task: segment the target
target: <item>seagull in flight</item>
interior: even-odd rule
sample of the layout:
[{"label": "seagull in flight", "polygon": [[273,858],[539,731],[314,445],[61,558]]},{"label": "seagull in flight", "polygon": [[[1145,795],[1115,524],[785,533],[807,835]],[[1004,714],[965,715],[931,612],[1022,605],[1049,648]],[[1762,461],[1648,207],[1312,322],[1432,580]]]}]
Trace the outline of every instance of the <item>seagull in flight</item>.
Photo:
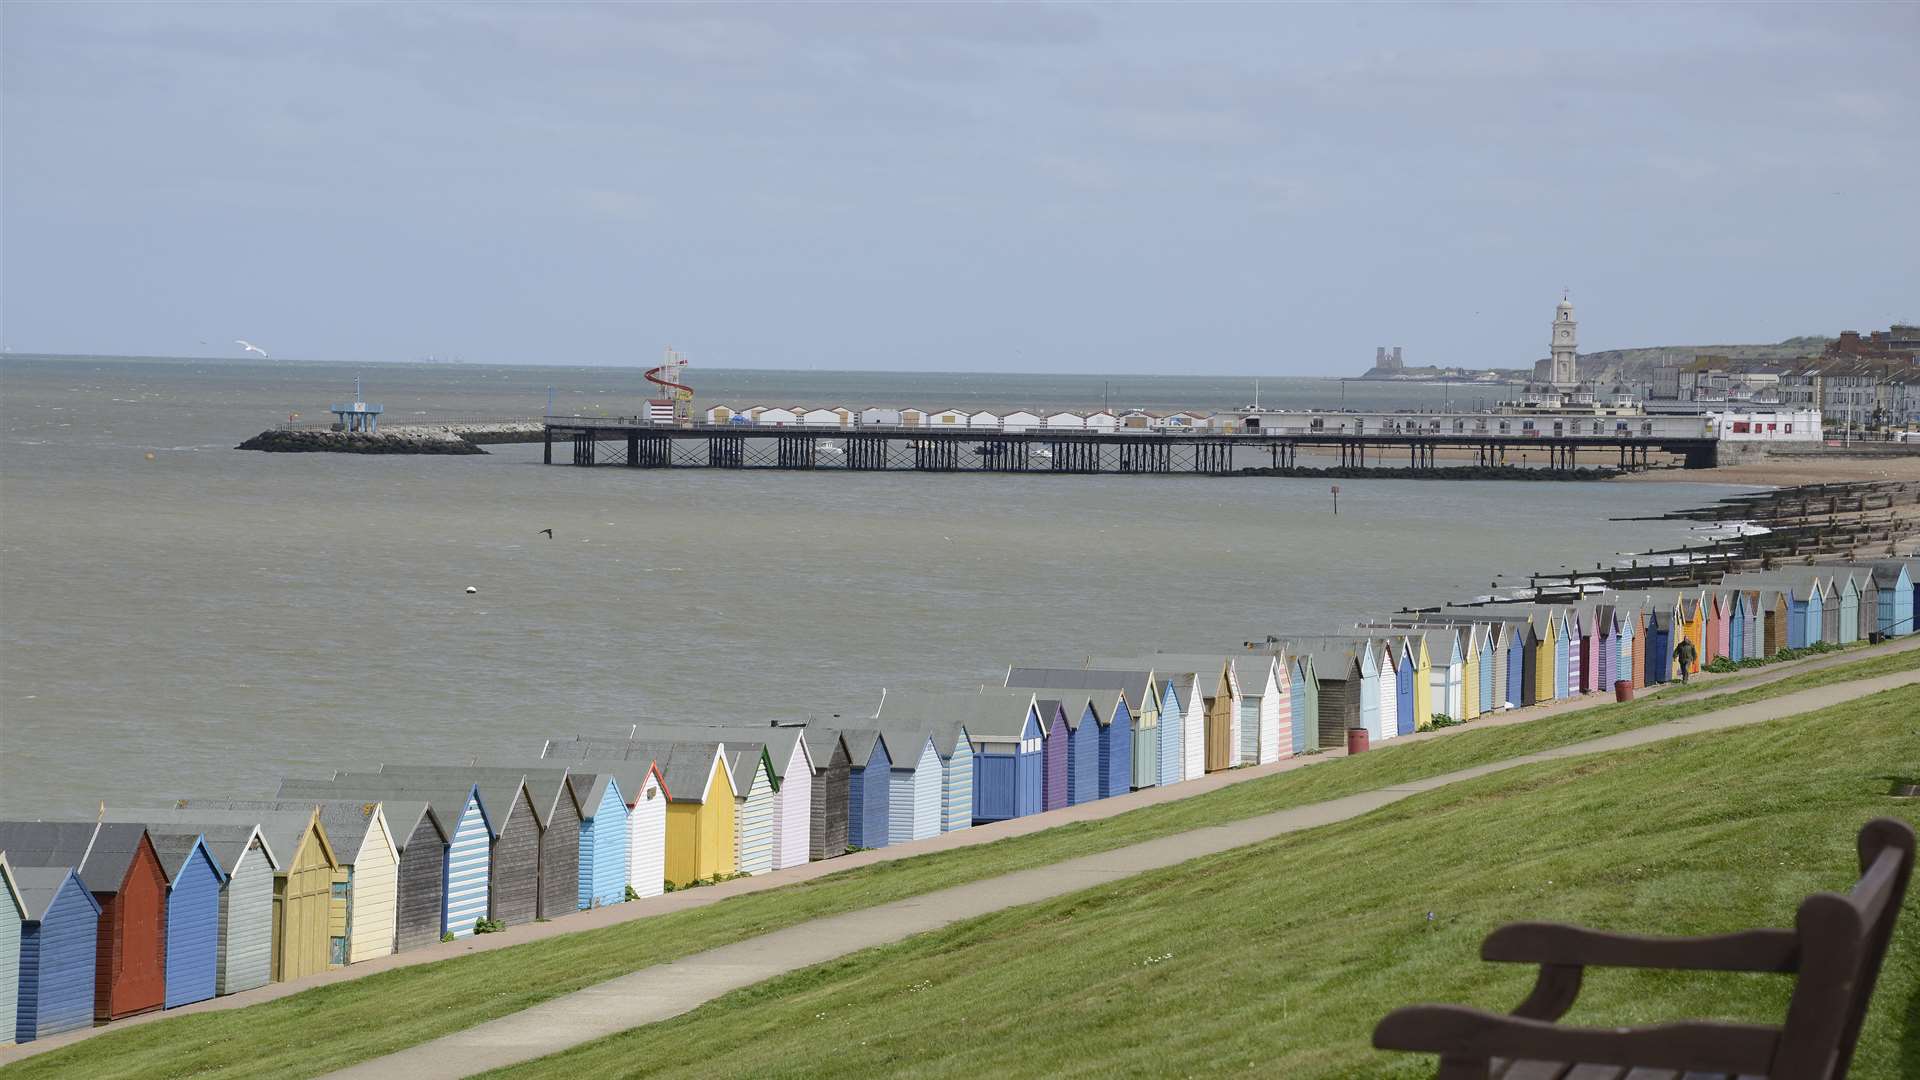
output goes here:
[{"label": "seagull in flight", "polygon": [[257,353],[264,358],[271,359],[266,350],[243,339],[235,339],[235,344],[242,346],[244,352],[249,353]]},{"label": "seagull in flight", "polygon": [[544,534],[545,534],[548,539],[553,539],[553,528],[545,528],[539,531]]}]

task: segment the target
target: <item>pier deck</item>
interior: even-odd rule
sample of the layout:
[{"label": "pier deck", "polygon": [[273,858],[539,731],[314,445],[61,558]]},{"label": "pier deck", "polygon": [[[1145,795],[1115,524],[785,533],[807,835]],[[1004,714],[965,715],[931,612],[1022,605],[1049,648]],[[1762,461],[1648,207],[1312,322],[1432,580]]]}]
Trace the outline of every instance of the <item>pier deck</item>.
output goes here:
[{"label": "pier deck", "polygon": [[678,468],[1150,475],[1228,475],[1252,470],[1296,468],[1301,450],[1331,458],[1341,467],[1435,468],[1438,450],[1465,451],[1477,467],[1537,462],[1547,469],[1573,469],[1580,453],[1616,455],[1620,470],[1646,468],[1652,453],[1680,456],[1687,468],[1712,468],[1718,460],[1714,438],[1630,435],[1521,436],[1423,433],[1084,431],[852,426],[838,427],[655,424],[640,418],[589,418],[546,417],[544,462],[553,465],[556,442],[566,462],[576,466],[615,465],[637,468]]}]

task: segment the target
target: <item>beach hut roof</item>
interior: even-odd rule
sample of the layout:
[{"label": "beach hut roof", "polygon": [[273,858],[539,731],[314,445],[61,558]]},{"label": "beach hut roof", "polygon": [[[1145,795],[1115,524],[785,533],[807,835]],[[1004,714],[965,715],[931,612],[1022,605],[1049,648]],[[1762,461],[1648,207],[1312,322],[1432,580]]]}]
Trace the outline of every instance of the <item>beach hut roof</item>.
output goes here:
[{"label": "beach hut roof", "polygon": [[0,850],[8,853],[10,860],[16,867],[51,866],[80,867],[86,856],[98,823],[22,821],[0,822]]},{"label": "beach hut roof", "polygon": [[[183,820],[175,817],[176,812],[172,807],[156,810],[152,809],[115,807],[105,810],[107,819],[140,822],[146,827],[158,851],[162,849],[162,835],[198,836],[224,876],[230,876],[260,833],[257,823],[218,822],[202,820]],[[262,849],[271,865],[274,858],[262,839]],[[170,867],[169,878],[174,873]]]},{"label": "beach hut roof", "polygon": [[523,790],[527,792],[543,828],[546,818],[538,810],[539,801],[528,788],[524,772],[512,769],[499,770],[473,766],[395,766],[391,772],[385,766],[375,775],[391,777],[405,784],[416,783],[438,790],[456,791],[466,784],[477,788],[493,836],[498,839],[506,828]]},{"label": "beach hut roof", "polygon": [[289,780],[282,783],[281,794],[291,798],[298,786],[328,784],[344,798],[377,798],[384,802],[396,800],[423,801],[430,806],[445,838],[451,839],[465,813],[468,801],[477,797],[483,817],[491,817],[495,812],[486,796],[480,792],[472,779],[408,776],[375,772],[343,772],[336,772],[331,780]]},{"label": "beach hut roof", "polygon": [[[543,830],[550,825],[563,797],[572,798],[572,789],[567,782],[568,766],[561,762],[544,761],[530,766],[517,764],[491,764],[454,767],[454,771],[471,775],[480,785],[484,793],[489,787],[500,792],[509,792],[516,781],[524,785]],[[439,771],[440,766],[396,765],[389,763],[381,766],[382,775],[407,775],[417,772],[428,773]]]},{"label": "beach hut roof", "polygon": [[[16,891],[15,895],[27,920],[40,921],[44,919],[51,905],[69,877],[77,877],[76,871],[71,866],[49,866],[27,865],[10,867],[12,881]],[[82,880],[80,892],[98,915],[100,907]]]},{"label": "beach hut roof", "polygon": [[[663,791],[667,790],[663,774],[651,757],[630,759],[625,756],[626,740],[619,740],[618,754],[610,747],[602,747],[602,753],[588,755],[595,745],[593,741],[578,736],[548,740],[542,752],[543,759],[578,761],[583,763],[570,773],[570,778],[589,776],[611,776],[618,785],[623,798],[630,807],[641,798],[648,775],[653,774]],[[589,804],[582,798],[582,807]]]},{"label": "beach hut roof", "polygon": [[720,759],[723,766],[719,771],[726,777],[730,794],[737,796],[743,793],[736,790],[731,770],[720,756],[724,748],[723,739],[687,740],[652,740],[640,739],[627,744],[628,760],[651,760],[658,768],[670,801],[704,803],[716,759]]},{"label": "beach hut roof", "polygon": [[1027,710],[1034,700],[1033,690],[981,687],[977,693],[957,692],[887,691],[875,720],[887,727],[925,726],[928,730],[954,734],[962,728],[971,739],[1018,740],[1024,727]]},{"label": "beach hut roof", "polygon": [[[353,854],[340,856],[348,864],[357,859],[359,847],[367,834],[376,815],[385,818],[382,801],[339,797],[317,798],[291,797],[259,800],[221,798],[180,800],[189,809],[302,814],[317,810],[323,827],[336,851],[351,842]],[[388,833],[392,831],[391,821],[387,819]]]},{"label": "beach hut roof", "polygon": [[[179,800],[175,808],[136,808],[128,811],[154,822],[179,826],[192,825],[203,830],[215,824],[255,826],[276,869],[283,867],[298,849],[306,832],[317,820],[317,805],[310,802],[302,804],[302,809],[294,811],[243,811],[201,807],[193,800]],[[320,829],[327,844],[329,857],[332,858],[332,838],[325,835],[324,822]]]},{"label": "beach hut roof", "polygon": [[1131,709],[1139,712],[1152,692],[1153,671],[1149,669],[1131,670],[1109,669],[1080,669],[1012,666],[1004,682],[1008,688],[1117,690],[1126,696]]},{"label": "beach hut roof", "polygon": [[[883,741],[879,729],[870,727],[849,727],[840,729],[841,736],[847,747],[850,760],[855,767],[864,766],[872,757],[875,743]],[[887,749],[891,758],[892,749],[889,745]]]},{"label": "beach hut roof", "polygon": [[[431,803],[416,795],[411,798],[388,798],[380,788],[357,789],[351,781],[296,779],[282,780],[277,794],[280,801],[349,800],[372,800],[380,803],[397,850],[403,851],[425,817],[431,824],[443,843],[451,838],[444,819]],[[462,798],[460,805],[462,812],[465,804]]]},{"label": "beach hut roof", "polygon": [[209,861],[213,863],[217,874],[223,881],[228,875],[225,869],[207,848],[202,835],[198,831],[157,832],[147,829],[148,836],[162,865],[164,874],[170,883],[175,881],[187,866],[195,850],[207,851]]}]

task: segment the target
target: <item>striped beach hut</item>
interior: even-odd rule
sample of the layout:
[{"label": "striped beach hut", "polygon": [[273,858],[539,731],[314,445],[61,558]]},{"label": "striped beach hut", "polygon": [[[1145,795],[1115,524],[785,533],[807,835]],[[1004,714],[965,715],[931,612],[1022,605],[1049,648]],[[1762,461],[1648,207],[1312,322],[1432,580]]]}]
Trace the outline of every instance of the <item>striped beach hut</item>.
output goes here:
[{"label": "striped beach hut", "polygon": [[888,845],[906,843],[938,836],[942,829],[944,814],[945,779],[943,765],[932,735],[923,728],[881,728],[881,736],[886,744],[890,765],[888,785]]},{"label": "striped beach hut", "polygon": [[1481,627],[1476,624],[1454,627],[1456,639],[1455,646],[1461,657],[1461,679],[1457,699],[1458,711],[1449,714],[1459,718],[1470,720],[1480,715],[1480,653]]},{"label": "striped beach hut", "polygon": [[1089,657],[1085,665],[1088,670],[1148,670],[1182,679],[1191,672],[1198,694],[1189,692],[1184,681],[1178,684],[1179,695],[1186,710],[1181,738],[1185,779],[1239,764],[1241,695],[1231,656],[1207,654],[1166,653],[1135,657]]},{"label": "striped beach hut", "polygon": [[[1359,726],[1367,731],[1371,741],[1378,742],[1382,740],[1383,716],[1395,704],[1384,690],[1391,677],[1383,682],[1381,660],[1383,655],[1376,641],[1356,641],[1352,643],[1356,654],[1361,682],[1359,689]],[[1340,732],[1341,745],[1345,745],[1347,733]],[[1322,674],[1324,692],[1324,681],[1327,676]]]},{"label": "striped beach hut", "polygon": [[[749,875],[769,873],[774,867],[776,797],[772,767],[765,743],[756,738],[722,738],[728,766],[731,773],[735,800],[734,873]],[[644,732],[657,735],[664,733],[643,727]]]},{"label": "striped beach hut", "polygon": [[[448,930],[449,854],[452,837],[441,813],[469,813],[465,804],[473,799],[472,788],[422,791],[418,787],[375,774],[339,774],[356,778],[319,780],[292,778],[282,781],[276,796],[290,806],[293,799],[315,806],[335,799],[351,804],[378,805],[395,856],[391,951],[409,950],[436,943]],[[353,852],[355,889],[378,871],[379,847],[369,827]],[[455,876],[456,883],[469,889],[477,887],[480,895],[470,903],[471,913],[455,912],[456,922],[463,917],[469,933],[474,919],[486,916],[484,857],[475,875]],[[486,832],[475,801],[465,854],[470,856],[476,843],[484,855]],[[378,954],[358,931],[354,945],[363,949],[360,960]],[[371,885],[356,903],[367,903],[376,891]],[[364,915],[355,925],[363,931],[368,923]]]},{"label": "striped beach hut", "polygon": [[1207,715],[1203,677],[1197,673],[1176,670],[1170,673],[1174,683],[1182,712],[1181,746],[1182,750],[1182,775],[1184,779],[1197,779],[1206,773],[1207,733],[1206,729]]},{"label": "striped beach hut", "polygon": [[334,966],[360,962],[393,953],[396,942],[399,853],[380,801],[337,798],[259,800],[223,799],[185,799],[175,804],[189,815],[197,811],[302,813],[318,808],[321,824],[342,870],[342,879],[335,882],[334,892],[345,899],[344,909],[332,912],[329,939],[329,965]]},{"label": "striped beach hut", "polygon": [[[445,842],[443,849],[441,934],[450,933],[459,938],[471,935],[478,920],[488,918],[493,908],[493,830],[486,798],[471,776],[403,776],[395,774],[337,772],[330,781],[333,797],[379,799],[383,802],[425,802],[430,808]],[[400,876],[402,891],[413,895],[423,884],[435,845],[424,841]],[[280,791],[283,797],[308,797],[316,781],[283,781]],[[402,895],[399,905],[410,912],[424,902]],[[410,923],[404,935],[410,939],[425,932],[421,924]]]},{"label": "striped beach hut", "polygon": [[1134,763],[1133,750],[1134,720],[1127,694],[1118,688],[1110,688],[1104,691],[1096,690],[1090,692],[1098,722],[1098,780],[1096,798],[1107,798],[1131,792]]},{"label": "striped beach hut", "polygon": [[14,992],[14,1018],[3,1034],[20,1044],[93,1024],[101,907],[74,869],[68,866],[11,866],[12,899],[21,908],[17,948],[0,955],[0,977],[10,973],[9,986]]},{"label": "striped beach hut", "polygon": [[811,857],[812,814],[815,767],[804,734],[804,726],[770,724],[761,730],[775,791],[773,869],[777,870],[805,864]]},{"label": "striped beach hut", "polygon": [[889,791],[891,763],[886,745],[876,728],[848,728],[840,731],[849,755],[848,799],[849,803],[849,847],[857,849],[884,847],[889,841]]},{"label": "striped beach hut", "polygon": [[941,821],[941,832],[949,832],[972,827],[974,777],[972,739],[963,723],[949,722],[936,726],[932,736],[942,763],[943,783]]},{"label": "striped beach hut", "polygon": [[977,694],[887,691],[876,719],[884,731],[905,733],[922,730],[928,734],[938,759],[942,778],[937,832],[946,832],[972,827],[975,783],[974,746],[964,718],[974,714],[981,704]]},{"label": "striped beach hut", "polygon": [[1157,765],[1156,786],[1163,786],[1179,782],[1183,779],[1186,759],[1184,743],[1185,721],[1186,714],[1172,673],[1155,671],[1153,684],[1160,703],[1156,755]]},{"label": "striped beach hut", "polygon": [[1100,730],[1103,722],[1092,696],[1084,692],[1060,691],[1061,715],[1066,722],[1069,736],[1066,791],[1067,805],[1076,805],[1100,798]]},{"label": "striped beach hut", "polygon": [[0,849],[17,869],[28,867],[74,868],[100,908],[93,1015],[96,1020],[111,1020],[162,1008],[165,999],[164,952],[167,882],[163,866],[144,828],[137,824],[109,822],[0,822]]},{"label": "striped beach hut", "polygon": [[1863,574],[1842,568],[1835,571],[1830,578],[1838,602],[1837,637],[1839,644],[1848,644],[1861,640],[1860,627],[1860,618],[1862,583]]},{"label": "striped beach hut", "polygon": [[809,819],[809,859],[820,860],[844,855],[849,845],[848,793],[850,761],[845,745],[837,731],[822,725],[810,724],[803,728],[808,754],[814,768]]},{"label": "striped beach hut", "polygon": [[1727,657],[1737,662],[1745,659],[1747,655],[1747,630],[1749,622],[1749,601],[1745,592],[1737,588],[1724,588],[1723,592],[1727,607],[1728,645]]},{"label": "striped beach hut", "polygon": [[1490,672],[1490,685],[1483,697],[1483,711],[1499,711],[1507,708],[1510,697],[1509,693],[1507,660],[1512,632],[1511,624],[1503,621],[1489,620],[1484,622],[1486,655],[1482,668]]},{"label": "striped beach hut", "polygon": [[1292,715],[1290,697],[1291,668],[1284,654],[1270,651],[1234,656],[1232,661],[1241,693],[1241,764],[1270,764],[1292,755]]},{"label": "striped beach hut", "polygon": [[23,925],[26,919],[26,906],[13,872],[4,851],[0,851],[0,1046],[15,1041],[18,1017],[19,966]]},{"label": "striped beach hut", "polygon": [[480,790],[493,833],[490,867],[491,918],[512,926],[573,911],[578,908],[580,811],[573,797],[564,763],[552,762],[547,768],[488,765],[442,766],[385,763],[380,774],[437,783],[471,782]]},{"label": "striped beach hut", "polygon": [[1611,692],[1616,676],[1619,646],[1618,637],[1618,620],[1615,603],[1610,599],[1593,605],[1594,617],[1597,623],[1597,633],[1595,638],[1597,650],[1594,669],[1596,674],[1596,689],[1602,692]]},{"label": "striped beach hut", "polygon": [[951,722],[963,724],[973,742],[974,796],[973,821],[975,825],[1039,813],[1043,807],[1044,731],[1035,694],[1029,689],[981,688],[970,711],[958,704],[948,715]]}]

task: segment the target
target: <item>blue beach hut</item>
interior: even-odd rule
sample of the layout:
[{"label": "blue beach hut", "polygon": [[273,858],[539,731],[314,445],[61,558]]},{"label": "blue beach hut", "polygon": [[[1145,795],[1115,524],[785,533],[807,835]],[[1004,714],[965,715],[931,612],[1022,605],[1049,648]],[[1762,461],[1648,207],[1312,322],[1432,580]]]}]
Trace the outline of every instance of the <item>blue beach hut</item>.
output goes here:
[{"label": "blue beach hut", "polygon": [[[1157,712],[1158,701],[1152,700],[1154,678],[1152,671],[1144,669],[1098,668],[1076,669],[1010,666],[1005,686],[1051,693],[1069,690],[1087,690],[1098,720],[1098,797],[1123,794],[1138,786],[1150,786],[1157,781],[1158,760],[1136,756],[1135,737],[1138,732],[1157,740],[1157,715],[1153,726],[1136,729],[1135,701]],[[1146,775],[1143,765],[1152,765],[1153,775]],[[1157,751],[1157,743],[1146,750]]]},{"label": "blue beach hut", "polygon": [[164,1008],[171,1008],[215,997],[220,921],[220,897],[226,876],[199,834],[156,832],[150,827],[148,833],[168,879],[165,932]]},{"label": "blue beach hut", "polygon": [[1290,715],[1292,719],[1290,741],[1292,754],[1298,756],[1317,745],[1317,712],[1310,703],[1312,688],[1316,682],[1310,654],[1288,654],[1288,662],[1292,668],[1288,694]]},{"label": "blue beach hut", "polygon": [[1061,714],[1065,719],[1068,737],[1066,804],[1074,806],[1100,797],[1100,719],[1090,695],[1083,693],[1061,693]]},{"label": "blue beach hut", "polygon": [[1394,734],[1401,735],[1412,734],[1416,728],[1416,705],[1414,663],[1411,650],[1403,640],[1395,638],[1383,643],[1394,666],[1395,689],[1396,693],[1395,703]]},{"label": "blue beach hut", "polygon": [[1125,693],[1114,689],[1096,702],[1096,714],[1101,717],[1098,729],[1099,739],[1099,781],[1097,797],[1106,798],[1129,793],[1133,788],[1133,746],[1134,718]]},{"label": "blue beach hut", "polygon": [[982,688],[971,705],[959,704],[948,714],[953,722],[962,723],[973,742],[973,821],[974,825],[1026,816],[1040,812],[1042,804],[1043,733],[1035,695],[1032,691]]},{"label": "blue beach hut", "polygon": [[1873,571],[1879,588],[1877,598],[1877,624],[1879,632],[1888,636],[1903,636],[1914,632],[1916,601],[1920,601],[1920,588],[1917,588],[1912,562],[1908,560],[1877,560],[1867,564]]},{"label": "blue beach hut", "polygon": [[1477,624],[1475,638],[1478,654],[1477,670],[1478,674],[1478,686],[1474,689],[1479,698],[1479,712],[1484,715],[1492,712],[1496,706],[1496,695],[1495,682],[1496,668],[1494,657],[1496,647],[1494,626],[1487,624]]},{"label": "blue beach hut", "polygon": [[1673,612],[1665,606],[1656,606],[1648,611],[1644,625],[1647,639],[1644,658],[1646,667],[1645,682],[1649,685],[1668,682],[1671,677],[1671,650],[1673,646]]},{"label": "blue beach hut", "polygon": [[1536,650],[1530,644],[1532,625],[1524,620],[1511,624],[1508,636],[1507,657],[1507,686],[1506,690],[1508,706],[1515,708],[1533,704],[1534,682],[1532,675]]},{"label": "blue beach hut", "polygon": [[98,936],[101,906],[71,867],[14,867],[15,880],[24,918],[20,927],[16,1014],[13,1037],[21,1043],[66,1031],[93,1025]]},{"label": "blue beach hut", "polygon": [[1163,787],[1183,780],[1184,746],[1184,709],[1175,680],[1170,673],[1156,672],[1160,693],[1160,722],[1158,727],[1159,759],[1158,785]]},{"label": "blue beach hut", "polygon": [[886,744],[875,728],[849,728],[841,732],[849,753],[849,845],[856,848],[875,848],[887,846],[889,840],[890,776],[892,764]]},{"label": "blue beach hut", "polygon": [[18,1015],[19,965],[22,929],[26,916],[24,900],[19,891],[15,876],[4,852],[0,850],[0,1046],[14,1041]]},{"label": "blue beach hut", "polygon": [[943,763],[929,731],[917,727],[904,730],[889,727],[881,731],[889,760],[887,843],[892,845],[930,838],[941,833],[944,789]]},{"label": "blue beach hut", "polygon": [[461,938],[472,935],[476,919],[487,918],[492,900],[494,833],[490,810],[476,781],[444,782],[440,776],[339,772],[333,778],[334,798],[362,797],[426,802],[441,825],[452,824],[446,849],[441,933]]},{"label": "blue beach hut", "polygon": [[941,757],[944,780],[942,803],[941,832],[971,828],[974,784],[973,753],[971,737],[963,722],[948,721],[937,727],[933,734],[936,749]]},{"label": "blue beach hut", "polygon": [[629,806],[616,777],[610,772],[569,771],[568,780],[581,812],[579,847],[579,907],[583,909],[623,902],[629,876],[630,840],[628,832]]},{"label": "blue beach hut", "polygon": [[1737,662],[1746,659],[1746,631],[1749,614],[1749,606],[1746,591],[1738,589],[1732,589],[1727,594],[1730,605],[1729,619],[1728,654],[1730,659]]},{"label": "blue beach hut", "polygon": [[1370,740],[1379,741],[1382,737],[1382,702],[1379,653],[1371,642],[1356,642],[1354,646],[1359,665],[1361,679],[1360,694],[1360,726],[1367,731]]},{"label": "blue beach hut", "polygon": [[1554,656],[1553,689],[1555,700],[1563,700],[1573,695],[1574,684],[1569,680],[1572,637],[1577,632],[1566,609],[1552,609],[1548,615],[1554,626]]}]

